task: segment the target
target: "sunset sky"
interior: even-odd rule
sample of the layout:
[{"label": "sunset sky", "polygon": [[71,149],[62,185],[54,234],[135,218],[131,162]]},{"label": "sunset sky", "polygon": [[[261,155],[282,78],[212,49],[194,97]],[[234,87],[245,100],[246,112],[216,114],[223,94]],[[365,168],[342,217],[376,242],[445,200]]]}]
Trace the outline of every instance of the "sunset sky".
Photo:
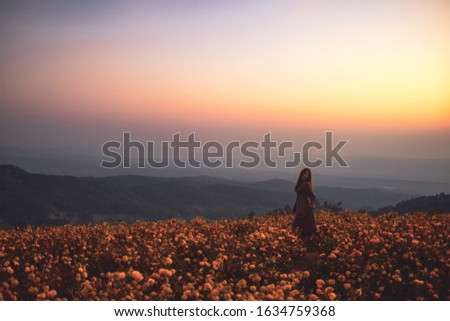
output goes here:
[{"label": "sunset sky", "polygon": [[325,131],[334,131],[338,138],[351,140],[346,151],[352,155],[376,155],[401,157],[450,158],[448,143],[450,133],[450,2],[445,0],[331,1],[171,1],[72,1],[1,1],[0,8],[0,146],[59,148],[73,152],[98,152],[103,141],[118,138],[124,130],[132,132],[139,140],[166,139],[178,131],[187,134],[195,130],[201,139],[261,139],[263,133],[272,132],[275,138],[299,141],[323,137]]}]

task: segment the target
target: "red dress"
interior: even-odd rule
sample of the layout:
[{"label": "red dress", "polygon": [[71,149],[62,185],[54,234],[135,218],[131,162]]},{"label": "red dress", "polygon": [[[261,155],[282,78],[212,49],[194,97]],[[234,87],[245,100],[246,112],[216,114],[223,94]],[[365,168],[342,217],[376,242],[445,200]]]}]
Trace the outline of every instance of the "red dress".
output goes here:
[{"label": "red dress", "polygon": [[312,187],[311,183],[307,182],[303,182],[297,190],[297,196],[293,211],[295,215],[292,228],[294,232],[297,228],[301,228],[301,236],[309,236],[313,234],[317,231],[315,218],[313,211],[307,198],[316,198],[312,191]]}]

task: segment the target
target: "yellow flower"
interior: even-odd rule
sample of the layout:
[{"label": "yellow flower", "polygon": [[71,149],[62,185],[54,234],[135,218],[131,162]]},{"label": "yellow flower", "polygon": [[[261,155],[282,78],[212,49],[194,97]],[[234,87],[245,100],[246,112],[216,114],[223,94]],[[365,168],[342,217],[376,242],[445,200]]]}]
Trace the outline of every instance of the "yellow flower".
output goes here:
[{"label": "yellow flower", "polygon": [[205,283],[203,287],[205,290],[210,291],[213,289],[212,285],[209,283]]},{"label": "yellow flower", "polygon": [[136,280],[138,282],[142,281],[144,278],[140,272],[138,271],[133,271],[131,274],[132,278]]},{"label": "yellow flower", "polygon": [[320,288],[318,289],[322,288],[325,283],[325,281],[321,279],[317,279],[319,280],[316,280],[316,284],[317,288]]},{"label": "yellow flower", "polygon": [[328,299],[331,300],[335,300],[337,296],[334,292],[330,292],[329,294],[328,292]]},{"label": "yellow flower", "polygon": [[173,262],[173,260],[169,257],[165,257],[163,260],[163,264],[167,265],[171,265]]},{"label": "yellow flower", "polygon": [[160,269],[159,270],[159,274],[167,277],[171,277],[172,276],[172,272],[166,269],[162,268]]}]

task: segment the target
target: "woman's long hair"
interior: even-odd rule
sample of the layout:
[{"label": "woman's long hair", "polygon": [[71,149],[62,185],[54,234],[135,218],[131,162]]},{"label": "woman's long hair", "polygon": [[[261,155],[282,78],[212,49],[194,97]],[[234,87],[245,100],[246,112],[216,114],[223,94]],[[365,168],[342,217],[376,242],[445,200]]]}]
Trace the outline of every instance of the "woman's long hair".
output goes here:
[{"label": "woman's long hair", "polygon": [[303,181],[302,178],[304,173],[307,172],[308,172],[308,176],[305,181],[310,182],[311,182],[312,177],[310,168],[305,168],[301,171],[294,189],[296,193],[300,187]]}]

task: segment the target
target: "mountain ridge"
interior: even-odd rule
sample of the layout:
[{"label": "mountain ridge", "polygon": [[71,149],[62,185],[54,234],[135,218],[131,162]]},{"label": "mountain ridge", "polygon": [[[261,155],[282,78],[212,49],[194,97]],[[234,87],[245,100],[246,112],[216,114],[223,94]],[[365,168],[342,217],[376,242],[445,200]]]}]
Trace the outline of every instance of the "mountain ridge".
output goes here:
[{"label": "mountain ridge", "polygon": [[[283,208],[287,204],[292,206],[295,200],[294,183],[279,179],[255,182],[238,182],[223,178],[206,176],[182,177],[178,178],[150,176],[126,175],[103,177],[79,177],[68,175],[52,175],[31,173],[12,165],[0,165],[0,225],[87,223],[102,220],[126,219],[132,221],[137,219],[156,220],[176,217],[191,218],[197,216],[203,216],[207,218],[242,217],[251,212],[264,213],[276,208]],[[344,206],[355,209],[370,206],[367,210],[376,209],[410,197],[410,195],[401,194],[373,189],[350,189],[335,187],[315,186],[314,190],[321,202],[333,202],[342,201]]]}]

